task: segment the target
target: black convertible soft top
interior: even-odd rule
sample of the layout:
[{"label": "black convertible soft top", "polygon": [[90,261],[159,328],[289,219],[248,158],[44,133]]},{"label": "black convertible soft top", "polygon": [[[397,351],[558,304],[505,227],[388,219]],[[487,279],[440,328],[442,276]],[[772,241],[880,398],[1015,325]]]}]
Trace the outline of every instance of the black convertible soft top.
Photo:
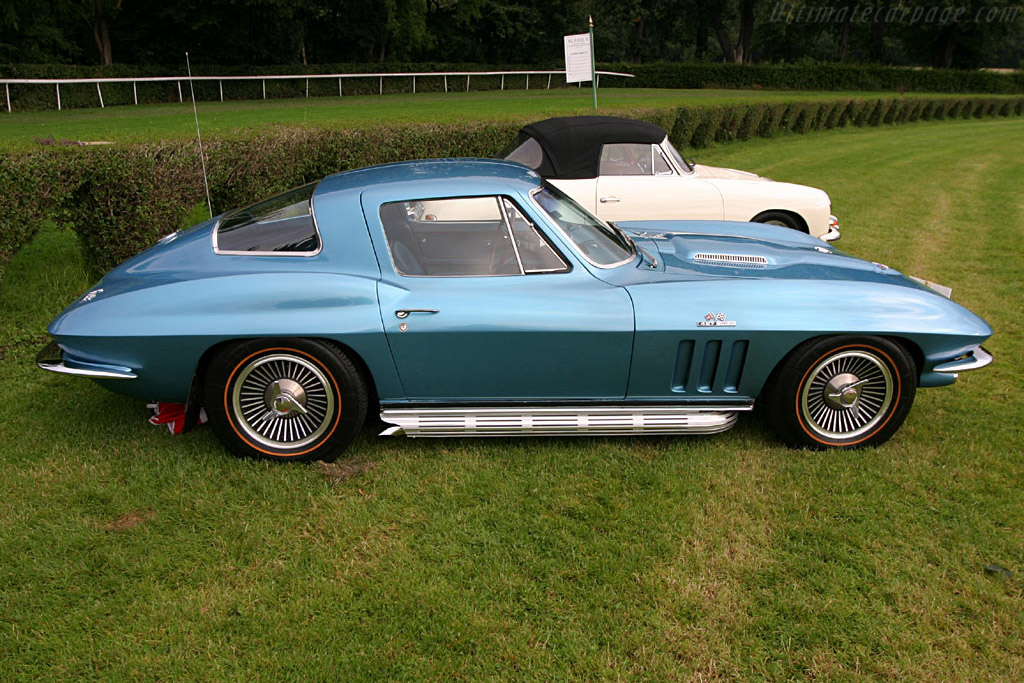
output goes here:
[{"label": "black convertible soft top", "polygon": [[527,135],[536,140],[544,152],[542,163],[535,169],[542,177],[557,179],[595,178],[599,175],[600,160],[603,145],[611,143],[661,143],[666,137],[665,129],[655,124],[620,117],[602,116],[554,117],[522,127],[519,144],[523,143]]}]

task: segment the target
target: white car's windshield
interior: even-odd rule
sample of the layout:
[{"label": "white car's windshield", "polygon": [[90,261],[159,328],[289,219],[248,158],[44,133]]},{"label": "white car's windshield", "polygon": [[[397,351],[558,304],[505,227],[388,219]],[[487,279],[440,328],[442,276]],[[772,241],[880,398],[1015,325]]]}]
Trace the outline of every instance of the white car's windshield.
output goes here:
[{"label": "white car's windshield", "polygon": [[676,162],[684,171],[688,172],[693,170],[691,164],[686,161],[679,152],[672,144],[670,140],[667,137],[662,143],[662,147],[668,151]]},{"label": "white car's windshield", "polygon": [[550,184],[546,183],[541,189],[533,194],[535,201],[551,218],[574,244],[587,260],[600,267],[610,267],[623,264],[633,259],[636,254],[633,243],[623,232],[604,223],[589,213],[568,196]]}]

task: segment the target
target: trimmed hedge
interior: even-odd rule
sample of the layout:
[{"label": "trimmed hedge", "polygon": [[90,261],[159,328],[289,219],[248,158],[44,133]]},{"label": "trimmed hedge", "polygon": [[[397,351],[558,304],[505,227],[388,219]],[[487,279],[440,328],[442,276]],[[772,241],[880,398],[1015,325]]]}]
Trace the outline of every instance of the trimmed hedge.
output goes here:
[{"label": "trimmed hedge", "polygon": [[[0,159],[0,266],[33,236],[39,219],[49,217],[72,226],[80,238],[89,264],[98,275],[183,225],[192,207],[205,202],[197,149],[191,141],[83,148],[43,148]],[[206,140],[207,164],[215,213],[231,209],[339,171],[410,158],[490,156],[516,135],[523,122],[473,122],[444,124],[408,124],[364,130],[281,129],[270,136],[236,139],[215,138]],[[679,149],[706,147],[710,144],[849,126],[880,126],[915,120],[1020,116],[1024,111],[1024,97],[971,97],[959,98],[899,98],[868,100],[803,101],[637,110],[622,114],[662,125]]]},{"label": "trimmed hedge", "polygon": [[942,69],[929,69],[872,65],[850,65],[829,63],[790,65],[776,64],[743,65],[723,63],[702,63],[692,64],[662,63],[638,65],[623,64],[601,64],[601,69],[631,73],[635,75],[628,85],[632,87],[657,88],[727,88],[789,90],[907,91],[957,93],[1024,93],[1024,72],[1007,73]]},{"label": "trimmed hedge", "polygon": [[[727,63],[657,63],[651,64],[601,63],[598,69],[634,74],[635,78],[605,77],[604,82],[619,87],[665,88],[724,88],[835,91],[896,91],[962,93],[1024,93],[1024,72],[1008,73],[827,63],[792,65],[781,64],[742,65]],[[448,63],[349,64],[238,66],[195,65],[193,75],[261,75],[400,72],[477,71],[561,69],[564,65],[491,65]],[[0,64],[0,78],[108,78],[183,75],[184,67],[112,65],[104,67],[94,66]],[[57,108],[53,85],[11,85],[12,108],[17,111]],[[62,107],[74,108],[99,106],[95,84],[73,84],[61,86]],[[137,84],[139,103],[159,103],[178,101],[178,82]],[[290,98],[306,96],[305,80],[266,81],[267,98]],[[262,99],[263,83],[259,80],[224,83],[225,99]],[[134,96],[131,83],[102,85],[105,105],[132,104]],[[378,94],[380,85],[378,78],[344,79],[343,94]],[[328,79],[309,81],[309,96],[338,96],[338,81]],[[208,101],[221,98],[218,82],[195,82],[197,99]],[[420,77],[416,83],[416,92],[440,92],[445,88],[442,77]],[[384,93],[412,91],[412,77],[384,79]],[[499,89],[501,76],[477,76],[471,79],[472,91]],[[524,89],[525,76],[505,78],[506,89]],[[464,80],[449,78],[449,90],[464,91]],[[547,78],[535,76],[531,81],[533,87],[546,87]],[[551,86],[567,87],[561,77],[554,77]],[[183,96],[188,98],[188,82],[182,82]]]}]

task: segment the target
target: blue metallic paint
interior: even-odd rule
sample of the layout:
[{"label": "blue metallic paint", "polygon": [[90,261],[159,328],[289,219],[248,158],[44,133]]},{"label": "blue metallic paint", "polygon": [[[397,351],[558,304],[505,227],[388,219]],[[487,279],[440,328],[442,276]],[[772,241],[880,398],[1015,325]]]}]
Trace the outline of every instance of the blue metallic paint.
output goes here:
[{"label": "blue metallic paint", "polygon": [[[108,273],[93,301],[72,303],[49,327],[69,360],[130,367],[139,379],[101,382],[113,390],[148,399],[184,401],[202,354],[217,343],[235,339],[295,336],[332,339],[348,346],[366,363],[382,403],[613,399],[641,402],[748,402],[757,397],[773,368],[800,342],[821,335],[852,333],[897,337],[916,347],[923,361],[921,386],[938,386],[954,379],[931,369],[970,350],[991,335],[991,328],[973,313],[895,272],[846,255],[809,236],[773,226],[707,221],[654,221],[622,225],[657,263],[639,253],[632,263],[605,270],[587,262],[529,196],[541,183],[536,173],[516,164],[485,160],[448,160],[394,164],[329,176],[316,189],[312,203],[324,246],[317,256],[215,255],[211,241],[214,218],[142,253]],[[485,195],[507,195],[544,231],[573,267],[566,273],[505,277],[428,278],[399,276],[391,263],[379,217],[379,205],[391,201]],[[764,256],[763,269],[696,263],[691,257],[700,252]],[[439,309],[438,315],[410,315],[405,332],[393,312],[400,308]],[[697,327],[706,314],[722,312],[736,327]]]}]

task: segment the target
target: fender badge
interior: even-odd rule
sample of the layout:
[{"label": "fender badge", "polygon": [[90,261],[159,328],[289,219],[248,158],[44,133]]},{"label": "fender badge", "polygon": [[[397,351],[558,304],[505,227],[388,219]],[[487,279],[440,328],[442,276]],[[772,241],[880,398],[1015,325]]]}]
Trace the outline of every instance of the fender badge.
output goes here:
[{"label": "fender badge", "polygon": [[102,287],[89,292],[81,298],[80,302],[85,303],[89,302],[95,299],[98,295],[104,291]]},{"label": "fender badge", "polygon": [[696,322],[698,327],[734,327],[737,325],[736,321],[726,320],[726,314],[722,312],[715,314],[710,312],[704,315],[704,320]]}]

